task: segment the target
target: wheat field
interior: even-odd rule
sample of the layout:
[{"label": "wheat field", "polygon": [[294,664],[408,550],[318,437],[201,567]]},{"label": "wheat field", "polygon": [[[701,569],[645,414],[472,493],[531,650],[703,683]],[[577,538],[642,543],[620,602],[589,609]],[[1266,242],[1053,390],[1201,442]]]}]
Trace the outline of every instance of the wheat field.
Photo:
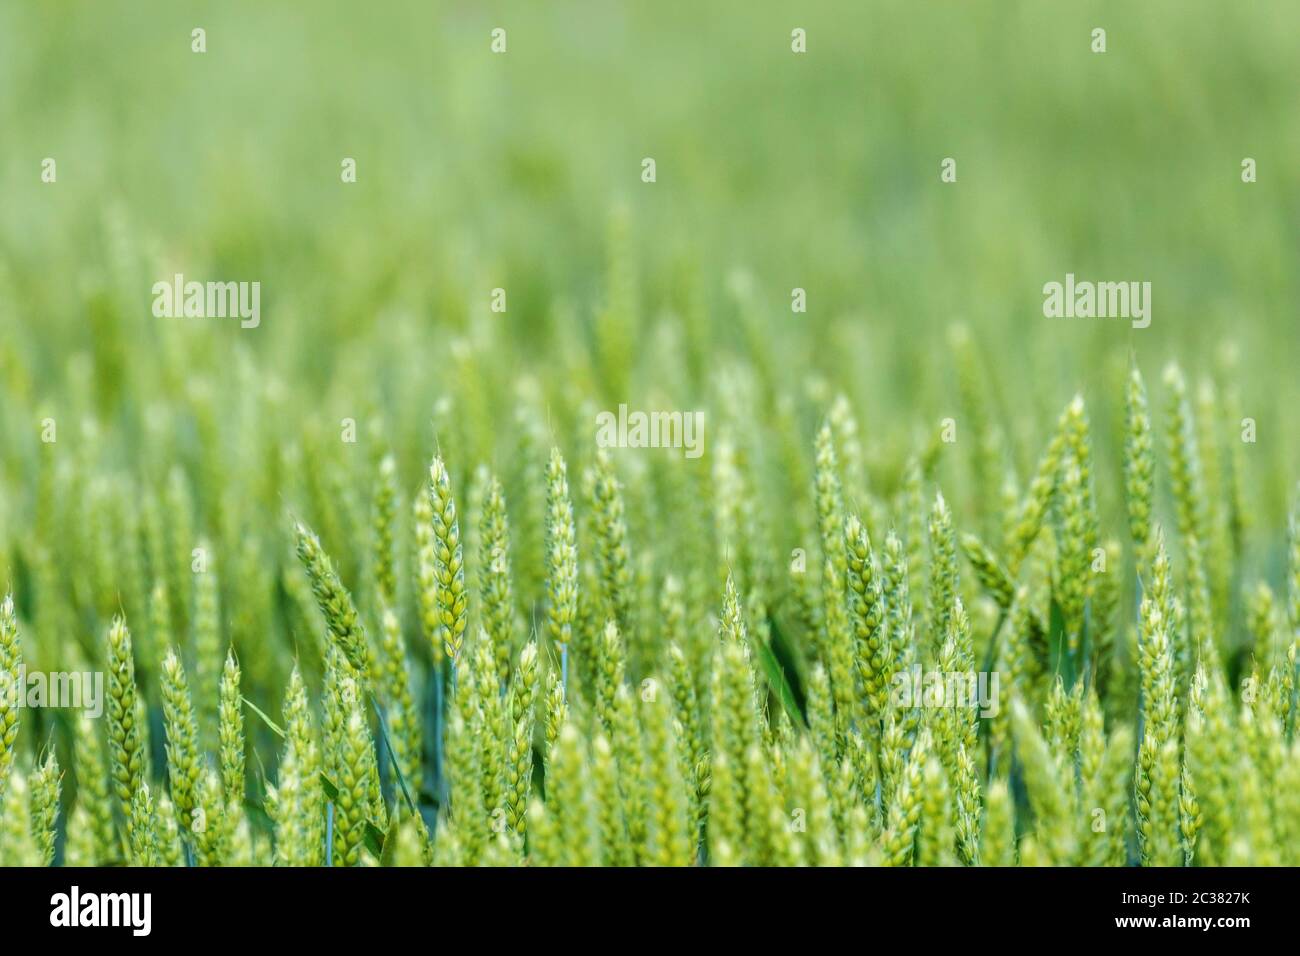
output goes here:
[{"label": "wheat field", "polygon": [[1293,5],[1031,3],[730,5],[314,3],[307,15],[240,1],[210,9],[104,0],[67,19],[33,4],[0,7],[0,817],[0,866],[1300,866],[1300,514],[1297,358],[1300,24]]}]

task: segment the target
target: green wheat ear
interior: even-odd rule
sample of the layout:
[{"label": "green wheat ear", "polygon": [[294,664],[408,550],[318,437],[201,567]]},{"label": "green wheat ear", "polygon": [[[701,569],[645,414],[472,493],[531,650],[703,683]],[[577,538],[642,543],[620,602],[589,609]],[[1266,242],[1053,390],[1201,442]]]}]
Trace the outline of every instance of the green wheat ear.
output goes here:
[{"label": "green wheat ear", "polygon": [[1154,456],[1152,434],[1145,386],[1139,368],[1133,364],[1127,381],[1126,396],[1126,431],[1124,467],[1126,499],[1131,537],[1137,554],[1144,567],[1149,557],[1149,544],[1151,537],[1152,500],[1154,481]]},{"label": "green wheat ear", "polygon": [[130,859],[131,865],[139,867],[154,867],[160,864],[158,827],[153,802],[148,783],[143,783],[133,796],[131,812],[131,838]]},{"label": "green wheat ear", "polygon": [[1204,537],[1201,522],[1203,502],[1202,497],[1202,477],[1195,423],[1183,373],[1177,363],[1172,362],[1164,369],[1163,382],[1168,392],[1168,418],[1167,447],[1170,475],[1179,535],[1184,539]]},{"label": "green wheat ear", "polygon": [[317,866],[323,860],[324,808],[323,792],[317,782],[322,767],[321,751],[308,703],[306,686],[296,665],[291,672],[283,706],[285,747],[281,761],[279,782],[268,810],[277,826],[277,857],[284,866]]},{"label": "green wheat ear", "polygon": [[980,860],[983,865],[1003,867],[1016,865],[1016,843],[1013,801],[1006,780],[999,779],[992,782],[989,787],[986,802],[985,818],[982,830]]},{"label": "green wheat ear", "polygon": [[481,724],[481,713],[476,704],[463,702],[470,696],[467,681],[460,691],[458,705],[452,711],[448,728],[447,757],[447,774],[450,786],[450,820],[454,823],[467,864],[477,865],[490,831],[482,785],[483,778],[481,741],[475,732]]},{"label": "green wheat ear", "polygon": [[193,825],[193,815],[197,805],[197,792],[201,768],[194,713],[185,672],[175,651],[169,648],[161,666],[161,691],[163,702],[168,772],[172,798],[176,806],[179,824],[184,832],[191,832]]},{"label": "green wheat ear", "polygon": [[857,516],[849,516],[844,527],[849,612],[855,639],[855,664],[873,719],[878,719],[885,707],[891,653],[888,632],[884,622],[885,611],[882,581],[866,529]]},{"label": "green wheat ear", "polygon": [[1060,486],[1061,529],[1058,538],[1059,579],[1057,583],[1057,594],[1063,617],[1069,648],[1072,653],[1078,653],[1082,638],[1086,608],[1091,550],[1089,546],[1086,493],[1082,469],[1078,461],[1071,455],[1064,460]]},{"label": "green wheat ear", "polygon": [[[219,600],[219,584],[215,569],[210,565],[204,569],[194,573],[194,593],[193,642],[195,666],[194,692],[197,706],[202,716],[199,722],[202,741],[207,749],[213,746],[213,704],[219,702],[222,656],[221,652],[222,642]],[[212,544],[205,539],[201,539],[198,547],[207,555],[212,555]],[[217,725],[221,717],[217,714]]]},{"label": "green wheat ear", "polygon": [[449,474],[441,456],[436,456],[431,464],[429,493],[434,543],[433,564],[437,585],[437,611],[444,653],[454,666],[460,654],[468,618],[464,563],[456,506],[452,493]]},{"label": "green wheat ear", "polygon": [[949,631],[953,598],[959,585],[956,555],[956,537],[951,513],[942,494],[938,493],[931,511],[928,528],[931,553],[930,568],[929,604],[927,614],[930,628],[935,637],[935,645],[940,644]]},{"label": "green wheat ear", "polygon": [[444,655],[438,601],[438,579],[435,564],[435,541],[433,531],[433,511],[429,494],[422,490],[413,497],[412,508],[413,565],[416,605],[421,633],[428,646],[435,669],[440,672]]},{"label": "green wheat ear", "polygon": [[6,788],[0,795],[0,866],[43,866],[42,853],[33,834],[33,822],[31,814],[31,795],[26,777],[19,768],[13,768]]},{"label": "green wheat ear", "polygon": [[343,586],[328,555],[324,551],[317,536],[301,522],[295,526],[298,556],[311,582],[312,590],[326,623],[330,637],[363,681],[368,683],[370,667],[370,652],[365,632],[350,594]]},{"label": "green wheat ear", "polygon": [[392,454],[386,454],[379,463],[372,508],[372,575],[381,605],[390,606],[396,604],[397,582],[395,563],[394,528],[396,517],[397,482],[396,477],[396,460]]},{"label": "green wheat ear", "polygon": [[338,797],[336,802],[334,856],[333,865],[357,866],[361,859],[361,850],[370,809],[370,791],[369,764],[372,754],[371,737],[360,695],[355,689],[346,695],[348,699],[341,753],[335,766]]},{"label": "green wheat ear", "polygon": [[514,831],[522,835],[526,832],[527,808],[532,790],[533,748],[538,672],[536,642],[530,642],[521,653],[514,679],[509,689],[508,732],[503,775],[507,824]]},{"label": "green wheat ear", "polygon": [[18,731],[19,707],[19,677],[22,666],[22,654],[16,617],[12,595],[6,595],[0,605],[0,796],[4,790],[14,762],[14,746]]},{"label": "green wheat ear", "polygon": [[616,623],[612,619],[607,622],[596,647],[596,667],[594,677],[594,712],[607,733],[611,728],[615,696],[619,688],[623,686],[625,677],[625,652],[623,638]]},{"label": "green wheat ear", "polygon": [[316,782],[305,766],[297,750],[291,743],[286,749],[280,763],[278,784],[275,789],[276,853],[278,863],[287,866],[314,866],[320,856],[315,845],[316,831],[314,816],[315,801],[309,796],[316,791]]},{"label": "green wheat ear", "polygon": [[690,801],[680,761],[678,738],[683,729],[674,721],[670,700],[657,693],[641,704],[645,733],[644,800],[648,816],[647,863],[661,866],[687,866],[692,862],[694,847]]},{"label": "green wheat ear", "polygon": [[923,769],[924,794],[917,836],[917,854],[916,861],[918,866],[947,866],[956,864],[953,798],[947,776],[938,758],[930,755]]},{"label": "green wheat ear", "polygon": [[226,800],[242,804],[245,797],[245,743],[242,696],[240,688],[241,672],[232,649],[227,652],[220,683],[218,714],[221,775]]},{"label": "green wheat ear", "polygon": [[77,809],[81,814],[79,819],[74,812],[74,821],[69,825],[70,838],[73,831],[79,828],[84,830],[82,865],[104,865],[120,857],[116,844],[114,816],[115,801],[110,790],[109,774],[101,721],[84,712],[76,723],[74,739],[74,754],[73,769],[77,783]]},{"label": "green wheat ear", "polygon": [[582,737],[573,723],[566,723],[560,732],[548,774],[549,792],[547,796],[548,810],[553,810],[556,824],[563,841],[559,851],[558,864],[568,866],[599,866],[602,852],[592,779]]},{"label": "green wheat ear", "polygon": [[806,738],[794,745],[787,771],[787,789],[795,803],[795,807],[804,811],[805,829],[800,850],[803,859],[812,866],[840,866],[843,861],[840,845],[840,833],[843,828],[836,824],[835,813],[815,751]]},{"label": "green wheat ear", "polygon": [[480,782],[484,811],[492,821],[494,836],[505,829],[504,759],[509,747],[510,729],[507,725],[508,703],[504,697],[497,673],[493,650],[485,633],[480,629],[468,663],[473,667],[466,677],[473,682],[460,699],[473,695],[478,707],[476,716],[480,723],[476,731],[480,749]]},{"label": "green wheat ear", "polygon": [[115,618],[107,633],[107,656],[108,674],[105,718],[109,742],[109,769],[122,818],[128,823],[126,829],[129,845],[132,800],[144,777],[145,757],[139,724],[131,636],[123,619]]},{"label": "green wheat ear", "polygon": [[970,564],[980,584],[1002,610],[1010,609],[1015,596],[1015,584],[1009,572],[990,548],[973,534],[965,533],[960,536],[960,548]]},{"label": "green wheat ear", "polygon": [[559,734],[560,729],[568,718],[569,710],[567,694],[558,667],[551,667],[547,674],[547,691],[544,703],[545,707],[544,728],[544,745],[543,753],[548,761]]},{"label": "green wheat ear", "polygon": [[832,563],[836,575],[842,578],[844,571],[844,542],[841,532],[846,518],[832,426],[828,423],[819,428],[816,438],[815,465],[815,500],[824,558]]},{"label": "green wheat ear", "polygon": [[422,776],[420,760],[422,735],[420,717],[411,688],[411,670],[407,659],[406,646],[398,616],[391,608],[385,607],[381,612],[381,628],[380,681],[385,702],[389,736],[395,757],[409,791],[413,794],[419,793]]},{"label": "green wheat ear", "polygon": [[1022,765],[1030,806],[1034,813],[1037,842],[1049,859],[1059,865],[1068,865],[1074,862],[1077,846],[1077,821],[1071,791],[1062,768],[1021,700],[1012,700],[1012,723],[1017,751]]},{"label": "green wheat ear", "polygon": [[56,825],[60,810],[61,773],[55,754],[51,751],[30,779],[31,797],[31,822],[32,834],[38,849],[41,865],[51,866],[55,857]]},{"label": "green wheat ear", "polygon": [[634,615],[636,605],[634,589],[633,562],[628,543],[628,535],[622,487],[614,471],[613,463],[607,450],[599,448],[588,484],[596,543],[596,560],[606,615],[616,622],[628,643],[635,646],[636,640]]},{"label": "green wheat ear", "polygon": [[916,742],[908,759],[903,766],[890,804],[886,830],[882,837],[884,861],[888,866],[905,866],[914,864],[914,847],[917,830],[921,820],[925,797],[924,767],[927,760],[930,747],[928,730]]},{"label": "green wheat ear", "polygon": [[64,865],[71,867],[83,867],[99,865],[100,853],[94,822],[88,809],[79,800],[72,812],[67,827],[66,839],[64,851]]},{"label": "green wheat ear", "polygon": [[594,797],[598,819],[599,841],[604,850],[604,865],[620,867],[631,865],[634,859],[634,852],[629,839],[623,811],[623,801],[620,790],[621,784],[617,763],[609,740],[603,733],[597,732],[591,744],[591,769]]},{"label": "green wheat ear", "polygon": [[552,450],[547,472],[547,507],[546,540],[547,590],[548,598],[546,618],[547,630],[555,644],[564,650],[571,642],[577,611],[578,556],[576,546],[576,531],[565,462],[557,448]]},{"label": "green wheat ear", "polygon": [[1069,422],[1068,408],[1060,417],[1056,430],[1039,459],[1028,491],[1008,534],[1007,565],[1013,579],[1018,575],[1021,565],[1038,536],[1055,493],[1061,462],[1067,446]]},{"label": "green wheat ear", "polygon": [[480,558],[480,577],[482,581],[483,622],[494,650],[498,679],[503,685],[509,680],[511,661],[516,635],[516,610],[511,575],[510,532],[505,499],[500,481],[493,475],[489,480],[484,503],[480,531],[482,551]]},{"label": "green wheat ear", "polygon": [[707,765],[707,746],[699,697],[686,655],[676,643],[669,643],[668,650],[671,689],[674,707],[674,716],[680,727],[679,731],[681,768],[688,787],[691,816],[694,823],[693,835],[697,842],[706,821]]}]

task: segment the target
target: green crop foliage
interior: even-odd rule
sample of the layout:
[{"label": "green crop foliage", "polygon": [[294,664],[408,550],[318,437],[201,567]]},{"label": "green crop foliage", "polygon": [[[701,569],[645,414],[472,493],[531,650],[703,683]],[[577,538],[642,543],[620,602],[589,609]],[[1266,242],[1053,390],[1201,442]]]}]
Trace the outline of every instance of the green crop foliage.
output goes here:
[{"label": "green crop foliage", "polygon": [[[156,0],[98,0],[69,18],[50,3],[0,6],[0,866],[1153,866],[1300,865],[1300,380],[1294,373],[1300,252],[1293,2],[1106,4],[1104,53],[1074,4],[905,1],[699,4],[481,5],[314,0],[304,20],[236,0],[193,14]],[[1148,319],[1049,315],[1045,300],[1067,273],[1082,282],[1150,283]],[[102,717],[31,698],[25,674],[102,676]]]}]

